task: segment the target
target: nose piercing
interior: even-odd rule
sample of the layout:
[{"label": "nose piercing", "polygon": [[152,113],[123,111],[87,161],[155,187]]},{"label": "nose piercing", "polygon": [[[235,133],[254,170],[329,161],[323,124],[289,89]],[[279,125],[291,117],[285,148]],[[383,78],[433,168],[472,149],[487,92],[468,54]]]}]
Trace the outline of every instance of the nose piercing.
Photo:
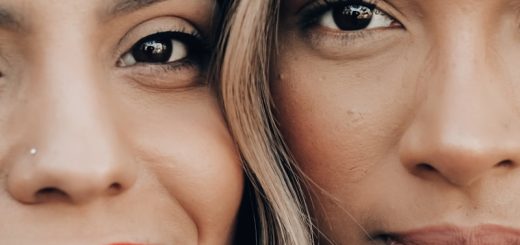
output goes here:
[{"label": "nose piercing", "polygon": [[33,148],[31,148],[29,152],[31,156],[32,154],[33,156],[37,154],[38,151],[37,150],[34,146]]}]

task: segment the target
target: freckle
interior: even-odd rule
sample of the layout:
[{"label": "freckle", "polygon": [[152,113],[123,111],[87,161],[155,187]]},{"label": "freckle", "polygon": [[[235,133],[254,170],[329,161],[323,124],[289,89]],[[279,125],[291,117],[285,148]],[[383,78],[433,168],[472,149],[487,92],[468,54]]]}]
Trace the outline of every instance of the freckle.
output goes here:
[{"label": "freckle", "polygon": [[510,128],[510,123],[508,122],[504,122],[503,124],[503,128],[507,130],[511,129]]},{"label": "freckle", "polygon": [[354,110],[349,110],[347,111],[347,115],[350,119],[350,122],[354,124],[356,124],[362,121],[364,118],[363,114]]}]

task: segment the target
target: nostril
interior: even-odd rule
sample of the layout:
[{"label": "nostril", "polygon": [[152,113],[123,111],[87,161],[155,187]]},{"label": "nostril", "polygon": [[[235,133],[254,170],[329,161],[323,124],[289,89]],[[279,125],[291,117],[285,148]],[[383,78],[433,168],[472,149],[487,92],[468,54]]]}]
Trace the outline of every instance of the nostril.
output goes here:
[{"label": "nostril", "polygon": [[[38,190],[34,195],[35,199],[35,203],[58,202],[73,202],[77,201],[81,199],[77,192],[75,196],[74,195],[70,195],[65,191],[59,188],[55,187],[46,187]],[[122,192],[124,188],[123,185],[117,182],[114,182],[105,189],[105,193],[109,195],[116,195]]]},{"label": "nostril", "polygon": [[37,191],[35,195],[36,201],[38,203],[52,201],[70,201],[70,199],[69,195],[65,192],[57,188],[53,187],[47,187],[41,189]]},{"label": "nostril", "polygon": [[514,167],[514,165],[513,161],[509,160],[505,160],[503,161],[502,161],[495,165],[497,166],[494,167],[501,167],[510,168]]},{"label": "nostril", "polygon": [[417,165],[417,170],[427,172],[434,172],[438,171],[431,165],[426,163],[421,163]]},{"label": "nostril", "polygon": [[123,186],[119,183],[115,182],[117,183],[112,183],[109,187],[109,192],[111,195],[115,195],[119,193],[123,190]]}]

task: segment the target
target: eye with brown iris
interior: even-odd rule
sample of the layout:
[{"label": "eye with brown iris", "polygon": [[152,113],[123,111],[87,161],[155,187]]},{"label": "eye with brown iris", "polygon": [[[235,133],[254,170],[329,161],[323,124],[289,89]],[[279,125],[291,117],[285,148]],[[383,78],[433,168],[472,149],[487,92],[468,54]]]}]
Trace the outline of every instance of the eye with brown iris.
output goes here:
[{"label": "eye with brown iris", "polygon": [[333,18],[337,26],[342,30],[360,30],[365,28],[369,25],[372,20],[374,10],[376,6],[365,4],[364,5],[356,4],[344,3],[332,9]]}]

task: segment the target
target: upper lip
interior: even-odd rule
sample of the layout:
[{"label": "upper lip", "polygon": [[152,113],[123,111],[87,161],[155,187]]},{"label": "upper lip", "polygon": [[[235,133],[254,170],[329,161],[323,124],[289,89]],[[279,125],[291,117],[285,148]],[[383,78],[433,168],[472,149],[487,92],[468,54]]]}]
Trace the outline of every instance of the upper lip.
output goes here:
[{"label": "upper lip", "polygon": [[451,244],[466,245],[489,244],[520,244],[520,230],[497,225],[482,225],[474,227],[442,226],[436,226],[428,227],[407,231],[400,233],[390,233],[384,235],[385,239],[389,241],[390,244],[416,245],[417,244],[426,245]]}]

